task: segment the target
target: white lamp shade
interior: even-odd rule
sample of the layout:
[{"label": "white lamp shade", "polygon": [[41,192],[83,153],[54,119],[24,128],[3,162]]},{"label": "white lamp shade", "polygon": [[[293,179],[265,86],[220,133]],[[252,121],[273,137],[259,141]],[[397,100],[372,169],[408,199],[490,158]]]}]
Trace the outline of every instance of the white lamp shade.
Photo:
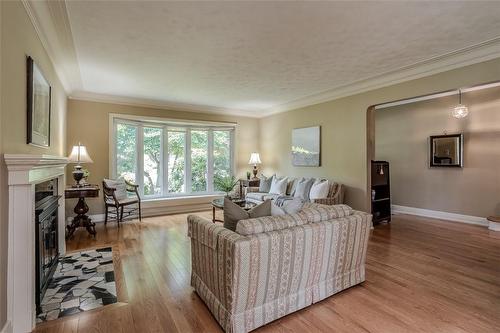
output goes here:
[{"label": "white lamp shade", "polygon": [[253,165],[260,164],[261,164],[261,162],[260,158],[259,153],[252,153],[250,157],[249,164]]},{"label": "white lamp shade", "polygon": [[86,147],[81,145],[76,145],[78,146],[73,146],[70,156],[68,158],[70,163],[78,163],[76,164],[85,163],[93,163],[93,162],[87,151]]}]

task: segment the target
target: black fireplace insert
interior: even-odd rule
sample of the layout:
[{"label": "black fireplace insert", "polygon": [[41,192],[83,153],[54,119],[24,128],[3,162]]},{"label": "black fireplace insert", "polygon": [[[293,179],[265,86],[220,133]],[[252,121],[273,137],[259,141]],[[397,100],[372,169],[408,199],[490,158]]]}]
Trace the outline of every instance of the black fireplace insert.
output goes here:
[{"label": "black fireplace insert", "polygon": [[41,303],[49,282],[57,266],[59,256],[58,241],[58,203],[60,196],[57,195],[57,179],[55,179],[35,185],[35,220],[36,230],[35,237],[36,245],[35,249],[36,255],[35,265],[36,277],[36,292],[35,296],[37,313],[41,312]]}]

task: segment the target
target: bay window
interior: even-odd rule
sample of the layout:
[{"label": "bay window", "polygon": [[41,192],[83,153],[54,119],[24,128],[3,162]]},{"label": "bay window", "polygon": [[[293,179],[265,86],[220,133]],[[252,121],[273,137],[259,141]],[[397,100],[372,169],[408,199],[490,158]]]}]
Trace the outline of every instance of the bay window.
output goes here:
[{"label": "bay window", "polygon": [[122,177],[139,185],[139,189],[145,198],[166,197],[189,195],[211,194],[219,191],[214,185],[214,178],[231,176],[233,172],[234,127],[199,123],[193,124],[138,121],[132,119],[112,118],[112,177],[117,178]]}]

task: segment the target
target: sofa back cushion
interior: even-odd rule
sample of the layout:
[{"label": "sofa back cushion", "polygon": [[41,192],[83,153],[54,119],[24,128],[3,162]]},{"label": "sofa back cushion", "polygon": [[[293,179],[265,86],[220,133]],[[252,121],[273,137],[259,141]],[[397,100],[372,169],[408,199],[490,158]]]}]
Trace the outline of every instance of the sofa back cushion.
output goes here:
[{"label": "sofa back cushion", "polygon": [[300,178],[298,178],[288,177],[288,181],[287,185],[286,192],[285,194],[288,196],[293,196],[297,182]]},{"label": "sofa back cushion", "polygon": [[232,202],[232,201],[225,197],[224,200],[224,227],[235,232],[238,222],[249,218],[253,218],[271,215],[271,201],[267,200],[248,211],[246,211],[238,205]]},{"label": "sofa back cushion", "polygon": [[257,218],[253,218],[239,221],[236,227],[236,233],[246,236],[267,232],[269,232],[307,224],[308,222],[302,212],[295,214],[278,215],[274,216],[269,216]]},{"label": "sofa back cushion", "polygon": [[310,203],[305,205],[300,214],[304,216],[308,223],[312,223],[326,221],[333,219],[346,217],[353,214],[353,210],[350,206],[342,204],[338,205],[326,205]]}]

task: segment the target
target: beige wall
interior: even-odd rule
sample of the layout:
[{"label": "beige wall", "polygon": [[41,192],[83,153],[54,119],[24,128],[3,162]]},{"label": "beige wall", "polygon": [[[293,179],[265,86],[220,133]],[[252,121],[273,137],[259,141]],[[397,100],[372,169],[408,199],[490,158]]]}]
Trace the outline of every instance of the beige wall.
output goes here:
[{"label": "beige wall", "polygon": [[[1,1],[1,46],[0,61],[1,81],[0,108],[1,116],[0,153],[24,153],[62,155],[66,150],[65,146],[66,108],[66,95],[51,63],[25,11],[21,2],[15,2]],[[32,56],[52,86],[51,148],[46,149],[26,145],[26,55]],[[6,317],[6,282],[7,260],[7,232],[8,193],[6,169],[2,158],[0,165],[0,248],[0,328],[4,324]]]},{"label": "beige wall", "polygon": [[[375,155],[377,159],[390,161],[391,168],[392,204],[477,216],[486,216],[500,213],[500,88],[497,87],[463,94],[463,100],[469,108],[470,115],[464,119],[454,119],[450,112],[453,106],[457,104],[457,96],[452,96],[378,110],[375,113]],[[444,130],[448,133],[464,133],[464,168],[429,168],[429,136],[444,134]]]},{"label": "beige wall", "polygon": [[[73,144],[80,142],[86,146],[94,162],[85,166],[90,172],[89,182],[100,184],[104,178],[109,177],[109,114],[112,113],[132,115],[181,119],[229,122],[234,122],[238,124],[235,134],[236,148],[236,171],[238,176],[242,176],[252,168],[247,164],[251,153],[258,150],[258,119],[254,118],[227,116],[190,112],[184,112],[123,105],[75,100],[68,100],[68,123],[67,136],[68,148],[67,155]],[[104,212],[102,198],[87,200],[90,210],[89,214],[100,214]],[[68,201],[66,206],[67,216],[73,216],[72,209],[75,203]],[[71,173],[68,173],[68,183],[72,182]]]},{"label": "beige wall", "polygon": [[[321,176],[335,179],[347,185],[346,201],[355,208],[367,210],[367,119],[366,115],[368,107],[375,104],[466,86],[493,81],[500,79],[500,59],[490,61],[395,85],[352,96],[294,110],[260,119],[260,137],[263,166],[264,172],[268,174],[275,172],[279,174],[293,176]],[[317,168],[292,167],[290,157],[291,132],[293,128],[306,126],[322,125],[322,166]]]}]

